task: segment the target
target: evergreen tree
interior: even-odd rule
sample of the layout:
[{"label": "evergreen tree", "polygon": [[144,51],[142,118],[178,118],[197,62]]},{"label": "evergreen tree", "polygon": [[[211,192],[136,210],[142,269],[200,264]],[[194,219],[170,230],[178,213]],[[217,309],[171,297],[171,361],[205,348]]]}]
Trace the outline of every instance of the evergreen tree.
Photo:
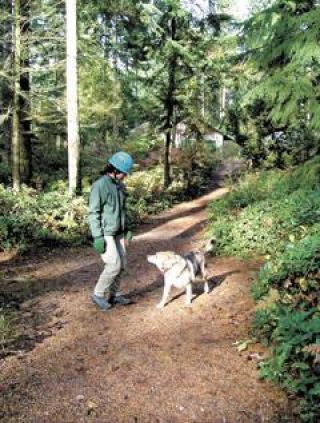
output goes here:
[{"label": "evergreen tree", "polygon": [[[294,146],[300,152],[297,157],[305,159],[309,154],[303,154],[303,150],[312,151],[320,146],[317,140],[310,143],[310,133],[317,137],[317,132],[320,126],[319,87],[319,70],[320,58],[318,44],[318,24],[320,17],[320,8],[317,1],[297,1],[277,0],[273,5],[251,17],[245,25],[244,47],[249,60],[251,79],[255,82],[249,85],[249,89],[245,95],[243,103],[247,110],[251,110],[263,133],[259,137],[269,135],[274,137],[272,144],[275,150],[278,164],[283,164],[281,156],[283,152],[287,148],[284,144],[284,137],[273,136],[280,131],[287,134],[286,143],[290,142],[290,149],[294,148],[292,140],[300,138],[299,145]],[[301,145],[304,138],[307,143]]]},{"label": "evergreen tree", "polygon": [[145,39],[146,58],[142,64],[144,68],[145,82],[149,88],[145,93],[143,101],[144,106],[148,113],[151,120],[165,135],[164,158],[164,186],[169,186],[171,182],[170,161],[170,152],[173,142],[175,129],[178,123],[184,120],[195,126],[195,118],[192,123],[190,103],[191,98],[190,87],[193,92],[198,89],[197,101],[199,97],[199,91],[198,87],[199,81],[199,64],[203,62],[207,52],[199,48],[204,36],[195,24],[190,13],[184,8],[179,0],[166,0],[164,1],[155,1],[151,7],[145,9],[150,24],[148,33],[149,39]]}]

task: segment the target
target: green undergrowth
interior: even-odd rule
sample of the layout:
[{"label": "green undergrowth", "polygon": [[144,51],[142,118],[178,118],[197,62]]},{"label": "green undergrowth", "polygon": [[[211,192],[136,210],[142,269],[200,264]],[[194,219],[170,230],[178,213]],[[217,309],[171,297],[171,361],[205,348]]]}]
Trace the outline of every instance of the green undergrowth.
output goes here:
[{"label": "green undergrowth", "polygon": [[0,308],[0,359],[5,356],[10,352],[11,347],[20,334],[17,331],[16,318],[15,314],[11,311],[5,311]]},{"label": "green undergrowth", "polygon": [[[67,186],[65,181],[54,181],[48,187],[49,191],[37,192],[34,188],[23,187],[18,193],[0,184],[0,251],[11,250],[16,250],[20,252],[26,251],[30,248],[45,245],[51,248],[62,245],[69,246],[77,246],[88,242],[90,237],[87,219],[87,209],[88,199],[91,183],[84,179],[84,194],[80,197],[72,199],[67,195]],[[195,164],[191,179],[185,180],[183,171],[173,168],[173,182],[168,189],[163,189],[163,170],[160,166],[144,171],[135,172],[127,178],[128,202],[128,215],[130,223],[134,226],[150,215],[156,214],[179,202],[202,194],[210,182],[210,176],[215,168],[215,162],[209,161],[205,162],[202,157]]]},{"label": "green undergrowth", "polygon": [[287,172],[271,171],[248,175],[241,180],[237,186],[232,189],[230,193],[220,200],[212,202],[209,207],[209,233],[217,239],[217,254],[240,255],[244,256],[273,254],[283,250],[290,239],[298,240],[305,236],[312,225],[320,221],[320,159],[316,158],[300,167]]},{"label": "green undergrowth", "polygon": [[59,245],[80,245],[86,237],[87,233],[86,214],[87,214],[86,199],[81,197],[71,200],[66,192],[59,192],[37,193],[34,189],[23,187],[18,193],[11,190],[0,184],[0,250],[14,250],[24,251],[34,246],[46,244],[50,246]]},{"label": "green undergrowth", "polygon": [[209,233],[217,239],[216,253],[243,256],[264,256],[264,263],[252,287],[252,294],[257,303],[257,310],[253,324],[254,336],[270,347],[271,356],[260,364],[261,376],[279,385],[296,398],[297,410],[302,421],[313,423],[320,421],[320,234],[320,158],[316,158],[295,169],[286,172],[270,171],[247,176],[222,199],[211,204],[209,209],[210,217]]}]

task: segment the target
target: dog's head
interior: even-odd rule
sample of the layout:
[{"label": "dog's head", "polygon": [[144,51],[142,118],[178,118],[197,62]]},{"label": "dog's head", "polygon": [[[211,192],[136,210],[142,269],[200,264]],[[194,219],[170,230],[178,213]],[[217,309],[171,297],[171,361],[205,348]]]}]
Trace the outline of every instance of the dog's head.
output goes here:
[{"label": "dog's head", "polygon": [[183,259],[182,258],[182,257],[171,251],[163,251],[159,252],[155,253],[157,254],[147,256],[147,261],[157,266],[159,270],[163,273],[170,269],[176,264]]},{"label": "dog's head", "polygon": [[204,253],[213,254],[214,254],[217,242],[216,238],[212,237],[213,238],[208,239],[205,244],[203,248]]}]

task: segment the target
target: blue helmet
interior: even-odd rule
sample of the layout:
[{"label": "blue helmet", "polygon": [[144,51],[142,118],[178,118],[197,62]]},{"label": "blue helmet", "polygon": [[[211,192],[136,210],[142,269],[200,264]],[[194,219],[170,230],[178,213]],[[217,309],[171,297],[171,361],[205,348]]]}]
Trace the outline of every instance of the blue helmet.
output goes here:
[{"label": "blue helmet", "polygon": [[134,162],[132,158],[128,153],[121,151],[120,151],[111,156],[111,158],[107,161],[112,165],[119,171],[125,174],[129,174],[132,169]]}]

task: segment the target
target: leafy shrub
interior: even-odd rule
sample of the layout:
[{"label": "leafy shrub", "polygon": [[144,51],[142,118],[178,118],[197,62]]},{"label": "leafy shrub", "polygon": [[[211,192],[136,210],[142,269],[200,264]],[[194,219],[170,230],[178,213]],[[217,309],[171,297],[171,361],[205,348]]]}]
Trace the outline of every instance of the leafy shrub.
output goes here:
[{"label": "leafy shrub", "polygon": [[88,232],[86,221],[87,210],[86,206],[86,202],[85,198],[70,199],[66,193],[44,193],[38,194],[35,190],[24,187],[18,193],[0,186],[0,250],[11,249],[26,250],[29,246],[35,242],[46,243],[46,242],[62,244],[78,244],[86,241]]},{"label": "leafy shrub", "polygon": [[310,234],[296,243],[290,243],[284,252],[273,260],[266,263],[261,269],[257,280],[252,289],[253,295],[256,300],[260,299],[269,292],[270,287],[275,287],[281,291],[295,293],[301,291],[312,292],[315,276],[308,280],[309,275],[314,275],[320,268],[320,224],[316,224],[312,229]]},{"label": "leafy shrub", "polygon": [[151,214],[156,214],[182,199],[186,197],[186,187],[182,181],[176,180],[173,183],[169,188],[165,189],[163,187],[163,167],[155,167],[155,168],[145,171],[136,172],[129,177],[127,181],[128,197],[128,208],[129,220],[133,223],[137,223]]},{"label": "leafy shrub", "polygon": [[6,350],[14,340],[18,337],[18,333],[16,332],[15,323],[15,319],[13,315],[3,311],[4,310],[0,309],[0,357],[5,354]]},{"label": "leafy shrub", "polygon": [[272,357],[261,364],[261,376],[276,383],[299,399],[299,408],[298,410],[303,421],[310,422],[317,422],[320,417],[320,368],[318,359],[312,355],[312,350],[320,351],[320,313],[318,307],[311,307],[306,310],[296,308],[280,302],[278,305],[269,310],[264,310],[257,314],[254,324],[255,333],[260,339],[267,340],[272,347]]},{"label": "leafy shrub", "polygon": [[233,254],[246,256],[253,254],[272,254],[278,251],[283,251],[289,239],[293,237],[299,239],[304,236],[309,227],[320,220],[320,192],[317,188],[320,182],[320,177],[317,171],[320,162],[317,158],[293,170],[287,172],[271,171],[248,175],[240,180],[238,186],[222,199],[212,202],[209,207],[210,235],[217,237],[217,252],[223,254]]},{"label": "leafy shrub", "polygon": [[221,199],[210,204],[209,211],[212,222],[225,212],[234,212],[250,205],[267,199],[271,200],[282,199],[289,194],[299,189],[307,189],[310,191],[315,190],[319,190],[320,184],[320,158],[317,157],[294,169],[284,172],[272,170],[270,171],[264,171],[257,173],[250,173],[244,176],[230,193]]},{"label": "leafy shrub", "polygon": [[260,302],[253,324],[254,336],[271,347],[272,356],[261,364],[261,372],[262,376],[280,385],[298,399],[300,415],[303,421],[314,423],[320,421],[320,263],[320,159],[317,157],[303,165],[286,172],[265,171],[260,174],[252,174],[242,179],[237,187],[228,196],[210,205],[210,232],[216,236],[218,253],[242,255],[266,254],[266,262],[261,269],[258,277],[252,288],[253,297]]},{"label": "leafy shrub", "polygon": [[256,337],[271,346],[272,356],[262,364],[261,369],[262,376],[280,385],[289,392],[295,395],[299,401],[299,412],[302,420],[310,423],[319,421],[320,415],[320,315],[320,272],[320,224],[315,224],[307,236],[294,244],[288,245],[285,251],[268,263],[261,269],[258,279],[252,289],[254,297],[258,299],[269,293],[271,288],[276,289],[280,295],[278,301],[270,307],[257,311],[253,327]]},{"label": "leafy shrub", "polygon": [[[217,240],[217,246],[218,252],[225,254],[248,255],[253,255],[272,254],[278,251],[282,251],[290,238],[294,237],[301,238],[305,233],[306,227],[320,221],[320,192],[298,190],[284,198],[273,199],[269,199],[252,204],[243,209],[232,209],[229,213],[225,211],[218,218],[217,213],[218,207],[214,207],[214,214],[211,218],[211,222],[210,234],[214,236]],[[225,209],[225,204],[222,203],[221,210]],[[241,204],[240,200],[237,204]]]},{"label": "leafy shrub", "polygon": [[306,187],[310,189],[319,190],[320,188],[320,157],[316,155],[316,157],[309,161],[298,167],[291,173],[293,175],[289,179],[289,183],[291,187],[291,190]]},{"label": "leafy shrub", "polygon": [[122,148],[130,154],[137,159],[146,158],[146,153],[156,149],[158,150],[163,143],[161,139],[154,133],[150,130],[143,131],[143,130],[139,132],[138,130],[134,133],[127,139],[125,144]]}]

